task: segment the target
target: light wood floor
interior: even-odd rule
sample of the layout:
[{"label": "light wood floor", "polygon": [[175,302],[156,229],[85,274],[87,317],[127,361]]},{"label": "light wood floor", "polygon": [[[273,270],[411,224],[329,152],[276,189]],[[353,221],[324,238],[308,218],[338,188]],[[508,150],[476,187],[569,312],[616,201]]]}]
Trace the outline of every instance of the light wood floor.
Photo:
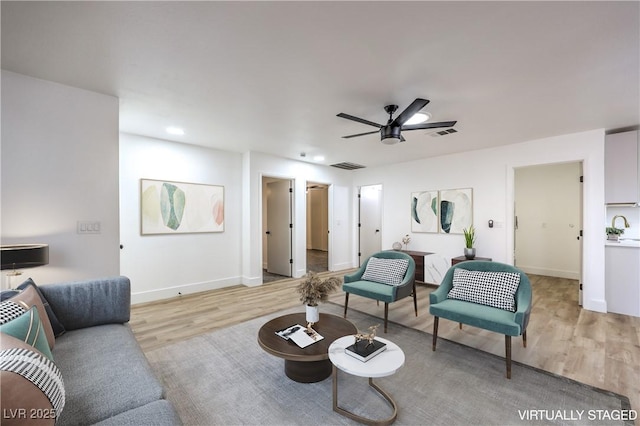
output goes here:
[{"label": "light wood floor", "polygon": [[[577,302],[577,281],[530,275],[533,291],[533,304],[530,322],[527,331],[527,348],[522,347],[521,338],[513,339],[513,360],[597,387],[625,395],[629,398],[633,409],[640,410],[640,318],[614,314],[602,314],[581,309]],[[290,279],[250,288],[242,285],[133,306],[132,311],[131,326],[143,350],[148,351],[201,334],[300,304],[295,289],[298,281]],[[504,357],[504,336],[467,326],[460,330],[456,323],[441,319],[438,336]],[[418,285],[418,316],[414,316],[411,297],[389,305],[389,320],[431,333],[434,319],[428,312],[429,294],[435,286]],[[383,304],[377,306],[375,301],[352,295],[349,307],[383,318]],[[337,291],[329,300],[344,306],[344,293]],[[323,273],[322,276],[343,276],[345,271],[337,273]],[[393,324],[389,324],[388,336],[393,336]]]}]

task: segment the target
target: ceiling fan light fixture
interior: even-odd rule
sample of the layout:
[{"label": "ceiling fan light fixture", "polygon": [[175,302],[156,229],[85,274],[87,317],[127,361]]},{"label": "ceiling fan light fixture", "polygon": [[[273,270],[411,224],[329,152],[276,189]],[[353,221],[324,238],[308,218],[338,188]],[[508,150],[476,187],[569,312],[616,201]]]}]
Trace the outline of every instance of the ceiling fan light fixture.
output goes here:
[{"label": "ceiling fan light fixture", "polygon": [[403,124],[404,125],[413,125],[420,124],[427,121],[431,118],[431,114],[427,112],[420,112],[416,113]]},{"label": "ceiling fan light fixture", "polygon": [[400,142],[400,138],[398,137],[391,136],[381,139],[381,142],[384,144],[388,145],[392,145],[396,144]]}]

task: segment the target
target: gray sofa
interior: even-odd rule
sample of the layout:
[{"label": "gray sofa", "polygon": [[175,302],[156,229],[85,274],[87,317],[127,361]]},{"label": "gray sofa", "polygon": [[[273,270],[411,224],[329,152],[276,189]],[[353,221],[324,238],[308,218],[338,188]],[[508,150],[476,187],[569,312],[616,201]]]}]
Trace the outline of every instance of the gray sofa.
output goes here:
[{"label": "gray sofa", "polygon": [[163,387],[155,377],[128,324],[130,316],[130,280],[124,276],[105,279],[45,285],[39,288],[67,332],[56,338],[53,354],[55,362],[63,376],[66,394],[66,403],[57,424],[58,426],[87,424],[110,425],[175,425],[181,422],[173,406],[164,397]]}]

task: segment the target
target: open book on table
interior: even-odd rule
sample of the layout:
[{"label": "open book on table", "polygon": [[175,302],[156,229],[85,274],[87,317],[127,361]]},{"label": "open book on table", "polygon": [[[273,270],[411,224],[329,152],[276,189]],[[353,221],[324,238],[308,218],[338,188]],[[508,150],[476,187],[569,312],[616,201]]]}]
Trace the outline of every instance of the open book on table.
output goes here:
[{"label": "open book on table", "polygon": [[295,343],[301,348],[303,348],[321,340],[325,338],[314,330],[312,329],[313,333],[309,333],[306,327],[296,324],[281,330],[274,332],[279,336],[286,340],[291,340]]}]

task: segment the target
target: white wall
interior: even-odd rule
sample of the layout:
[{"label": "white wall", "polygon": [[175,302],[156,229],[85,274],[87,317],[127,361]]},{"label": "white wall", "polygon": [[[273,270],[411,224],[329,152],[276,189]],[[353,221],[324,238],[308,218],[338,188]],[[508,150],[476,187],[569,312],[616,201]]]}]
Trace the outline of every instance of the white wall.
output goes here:
[{"label": "white wall", "polygon": [[[577,161],[583,161],[584,183],[583,220],[584,238],[583,242],[584,264],[583,269],[584,307],[591,310],[606,312],[604,289],[604,240],[602,228],[604,221],[604,129],[542,139],[489,149],[450,155],[389,166],[356,170],[354,177],[354,187],[382,182],[384,188],[383,205],[382,248],[390,248],[394,241],[398,241],[406,234],[410,234],[412,239],[408,249],[435,252],[449,258],[461,255],[464,247],[463,236],[425,233],[410,233],[410,192],[438,189],[473,188],[474,222],[477,232],[477,256],[490,257],[495,261],[513,263],[513,232],[514,168],[530,165]],[[495,227],[490,229],[487,224],[490,219],[494,221]]]},{"label": "white wall", "polygon": [[[242,158],[240,154],[127,134],[120,134],[120,148],[121,242],[124,247],[121,253],[121,272],[130,278],[132,283],[132,301],[136,303],[164,298],[238,284],[241,279],[242,203]],[[140,182],[142,178],[224,186],[225,205],[224,210],[224,232],[218,233],[151,235],[141,236],[140,231]]]},{"label": "white wall", "polygon": [[[1,80],[2,104],[2,161],[1,165],[2,219],[1,239],[3,244],[32,243],[48,243],[50,247],[50,263],[46,266],[25,270],[23,278],[32,277],[38,284],[119,275],[118,138],[118,98],[83,90],[2,70]],[[77,221],[100,221],[101,233],[96,235],[78,235]]]},{"label": "white wall", "polygon": [[306,273],[306,199],[305,194],[307,181],[329,183],[329,215],[330,221],[329,270],[339,270],[353,267],[351,246],[352,242],[351,176],[350,172],[332,167],[285,159],[256,152],[250,152],[243,155],[243,228],[242,269],[242,283],[251,286],[262,284],[262,202],[262,177],[272,177],[293,180],[293,211],[293,277],[300,277]]}]

